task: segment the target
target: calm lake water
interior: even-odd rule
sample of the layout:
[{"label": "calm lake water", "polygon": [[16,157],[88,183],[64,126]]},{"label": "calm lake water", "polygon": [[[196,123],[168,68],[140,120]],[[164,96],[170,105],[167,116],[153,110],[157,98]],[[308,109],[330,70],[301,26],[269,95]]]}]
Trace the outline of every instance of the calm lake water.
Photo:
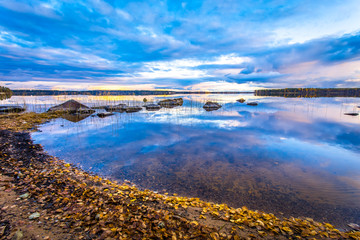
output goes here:
[{"label": "calm lake water", "polygon": [[[91,116],[77,122],[61,119],[54,120],[40,127],[41,131],[31,134],[36,143],[42,144],[47,152],[71,163],[77,164],[84,169],[119,180],[129,180],[142,188],[200,198],[237,207],[245,205],[250,208],[275,213],[280,216],[304,216],[330,222],[340,227],[350,222],[360,223],[360,116],[344,116],[345,112],[360,112],[360,98],[301,98],[257,97],[250,94],[238,95],[136,96],[116,96],[102,97],[96,96],[14,97],[1,103],[26,103],[29,110],[41,112],[54,105],[72,98],[90,106],[124,103],[141,106],[144,96],[152,103],[165,98],[184,97],[184,106],[152,112],[144,110],[136,113],[118,113],[106,118]],[[207,100],[218,101],[223,107],[217,111],[207,112],[202,107]],[[250,106],[235,101],[242,97],[249,101],[257,101],[259,106]]]}]

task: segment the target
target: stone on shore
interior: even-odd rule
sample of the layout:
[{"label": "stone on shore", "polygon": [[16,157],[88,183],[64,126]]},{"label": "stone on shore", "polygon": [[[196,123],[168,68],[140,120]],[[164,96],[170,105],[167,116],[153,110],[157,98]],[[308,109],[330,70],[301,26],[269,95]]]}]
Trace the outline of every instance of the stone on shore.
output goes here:
[{"label": "stone on shore", "polygon": [[94,110],[74,100],[69,100],[59,105],[49,108],[48,112],[57,112],[55,111],[70,113],[80,113],[84,114],[86,113],[90,114],[95,112]]},{"label": "stone on shore", "polygon": [[222,107],[219,103],[215,102],[208,101],[203,107],[206,111],[212,111],[220,109]]},{"label": "stone on shore", "polygon": [[36,219],[40,217],[40,213],[36,212],[32,214],[29,216],[30,221],[31,220],[32,220]]}]

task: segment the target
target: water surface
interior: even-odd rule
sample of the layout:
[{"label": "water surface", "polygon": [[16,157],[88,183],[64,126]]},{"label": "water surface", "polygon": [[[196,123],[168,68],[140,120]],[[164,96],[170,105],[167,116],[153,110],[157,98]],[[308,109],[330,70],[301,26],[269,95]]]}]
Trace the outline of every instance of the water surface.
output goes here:
[{"label": "water surface", "polygon": [[[121,180],[130,180],[142,188],[194,197],[199,197],[205,200],[224,203],[237,207],[245,205],[251,208],[279,214],[312,217],[318,220],[331,222],[341,227],[350,222],[360,223],[360,117],[344,116],[345,112],[359,111],[360,100],[356,98],[299,98],[259,97],[249,95],[198,95],[176,96],[184,98],[184,105],[171,109],[164,109],[154,112],[143,111],[131,114],[119,113],[103,119],[96,116],[86,118],[76,123],[65,119],[58,119],[42,126],[41,131],[33,134],[34,140],[42,145],[51,154],[99,174]],[[16,97],[6,101],[24,101],[32,111],[42,111],[51,106],[72,98],[91,106],[113,103],[141,104],[144,96],[112,96],[108,97],[86,96],[63,96],[45,97]],[[217,101],[224,106],[217,111],[207,112],[201,107],[207,100]],[[236,102],[240,97],[260,103],[256,107]],[[170,96],[145,96],[151,103]]]}]

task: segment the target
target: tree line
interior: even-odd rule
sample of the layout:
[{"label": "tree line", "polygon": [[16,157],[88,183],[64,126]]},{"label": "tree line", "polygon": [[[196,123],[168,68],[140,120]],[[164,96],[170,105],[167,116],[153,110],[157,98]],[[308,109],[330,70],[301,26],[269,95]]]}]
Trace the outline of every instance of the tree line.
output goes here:
[{"label": "tree line", "polygon": [[258,96],[270,96],[287,97],[291,98],[300,97],[310,98],[317,97],[360,97],[360,88],[285,88],[283,89],[269,89],[255,90],[255,95]]},{"label": "tree line", "polygon": [[9,88],[1,86],[0,87],[0,100],[6,99],[11,97],[13,93],[12,92]]}]

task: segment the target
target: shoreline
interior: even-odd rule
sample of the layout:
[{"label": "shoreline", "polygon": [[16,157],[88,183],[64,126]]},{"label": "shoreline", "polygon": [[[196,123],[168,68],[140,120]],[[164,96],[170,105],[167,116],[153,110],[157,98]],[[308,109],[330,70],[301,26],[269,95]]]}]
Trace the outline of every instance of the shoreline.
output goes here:
[{"label": "shoreline", "polygon": [[[56,236],[63,239],[71,239],[68,233],[75,234],[81,239],[151,238],[160,238],[182,239],[186,238],[207,239],[253,239],[263,238],[267,239],[323,238],[347,238],[360,239],[360,232],[341,232],[330,224],[317,222],[307,218],[278,218],[272,214],[249,210],[245,207],[239,208],[231,208],[224,204],[216,204],[203,201],[197,198],[189,198],[156,193],[149,190],[142,191],[127,183],[119,183],[98,177],[73,166],[45,153],[40,145],[34,144],[28,132],[15,132],[30,129],[35,129],[37,125],[59,116],[44,114],[25,113],[2,116],[0,120],[0,153],[1,177],[7,179],[7,185],[1,187],[2,194],[6,191],[11,193],[19,199],[9,207],[3,206],[6,202],[0,206],[2,217],[10,207],[16,205],[12,209],[18,209],[23,218],[31,223],[38,222],[45,228],[54,227],[54,232],[58,232]],[[11,225],[11,220],[8,227],[3,228],[7,238],[13,236],[18,230],[15,224]],[[32,204],[36,212],[26,212],[17,207],[28,203]],[[41,215],[35,220],[28,220],[29,216],[37,212]]]}]

